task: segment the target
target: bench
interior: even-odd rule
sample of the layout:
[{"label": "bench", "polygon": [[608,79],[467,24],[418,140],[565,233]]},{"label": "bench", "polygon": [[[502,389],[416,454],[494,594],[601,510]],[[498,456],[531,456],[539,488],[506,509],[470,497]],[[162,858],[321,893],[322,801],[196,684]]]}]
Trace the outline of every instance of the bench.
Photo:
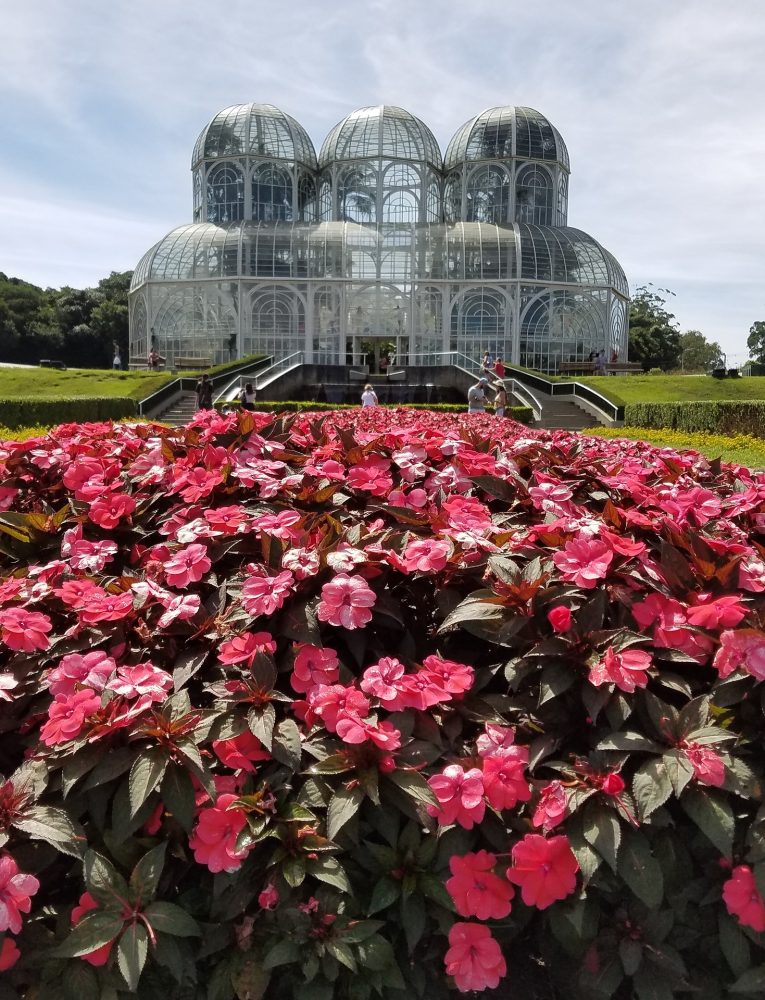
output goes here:
[{"label": "bench", "polygon": [[643,364],[634,362],[615,362],[611,363],[607,363],[605,369],[608,374],[618,374],[643,373]]},{"label": "bench", "polygon": [[58,360],[42,359],[38,362],[40,367],[56,369],[65,371],[67,368],[66,364],[62,361]]},{"label": "bench", "polygon": [[559,375],[580,375],[593,374],[596,370],[596,366],[594,362],[583,361],[579,362],[563,362],[559,363]]},{"label": "bench", "polygon": [[[129,370],[149,370],[148,359],[136,357],[130,357],[128,366]],[[163,370],[166,365],[166,358],[160,357],[156,368],[151,370]]]},{"label": "bench", "polygon": [[175,357],[174,362],[174,368],[186,370],[189,369],[206,369],[212,367],[212,359],[208,357],[204,358]]}]

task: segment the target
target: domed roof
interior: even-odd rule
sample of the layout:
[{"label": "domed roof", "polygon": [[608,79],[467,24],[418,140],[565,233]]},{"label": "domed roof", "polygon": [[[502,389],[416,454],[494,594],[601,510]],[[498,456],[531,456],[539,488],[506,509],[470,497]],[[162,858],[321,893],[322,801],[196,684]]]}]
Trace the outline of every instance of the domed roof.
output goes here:
[{"label": "domed roof", "polygon": [[440,170],[442,165],[442,156],[436,139],[426,124],[405,110],[394,106],[381,105],[362,108],[351,113],[331,130],[323,143],[319,157],[319,164],[322,168],[332,161],[343,161],[363,159],[402,159],[425,162]]},{"label": "domed roof", "polygon": [[565,144],[558,130],[542,115],[534,109],[524,107],[504,106],[487,109],[461,126],[450,141],[445,156],[445,169],[450,170],[461,162],[468,161],[498,159],[514,157],[557,161],[569,170],[569,158]]},{"label": "domed roof", "polygon": [[316,169],[316,154],[312,141],[303,127],[292,117],[271,104],[248,103],[229,107],[218,113],[202,131],[195,145],[192,158],[192,169],[202,160],[243,155],[257,156],[299,162]]}]

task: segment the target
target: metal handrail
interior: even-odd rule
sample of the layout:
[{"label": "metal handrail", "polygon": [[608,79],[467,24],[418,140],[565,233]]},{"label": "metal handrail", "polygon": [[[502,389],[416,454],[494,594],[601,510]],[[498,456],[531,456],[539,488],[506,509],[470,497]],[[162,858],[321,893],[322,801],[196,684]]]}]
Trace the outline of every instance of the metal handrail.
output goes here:
[{"label": "metal handrail", "polygon": [[[253,382],[254,391],[259,391],[269,384],[278,375],[297,367],[303,363],[304,353],[299,351],[280,359],[258,373]],[[247,374],[238,374],[235,379],[229,382],[215,398],[214,402],[229,401],[232,393],[240,391],[245,380],[250,378]]]},{"label": "metal handrail", "polygon": [[535,420],[541,419],[543,407],[541,403],[533,393],[526,386],[514,379],[507,379],[505,385],[509,380],[510,386],[510,392],[524,404],[531,407]]},{"label": "metal handrail", "polygon": [[[139,415],[144,415],[148,411],[154,409],[160,404],[182,392],[195,389],[198,380],[198,376],[179,376],[137,403]],[[238,373],[237,378],[260,367],[272,359],[268,356],[254,361],[247,362],[235,369]],[[231,370],[211,375],[209,380],[213,386],[231,376]]]}]

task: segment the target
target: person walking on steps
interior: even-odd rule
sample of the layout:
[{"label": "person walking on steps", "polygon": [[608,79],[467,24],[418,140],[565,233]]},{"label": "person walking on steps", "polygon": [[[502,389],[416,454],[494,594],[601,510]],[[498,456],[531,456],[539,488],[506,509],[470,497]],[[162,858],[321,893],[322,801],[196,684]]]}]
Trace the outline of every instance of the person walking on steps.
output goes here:
[{"label": "person walking on steps", "polygon": [[212,409],[213,404],[212,397],[212,386],[206,372],[197,383],[196,387],[197,409]]}]

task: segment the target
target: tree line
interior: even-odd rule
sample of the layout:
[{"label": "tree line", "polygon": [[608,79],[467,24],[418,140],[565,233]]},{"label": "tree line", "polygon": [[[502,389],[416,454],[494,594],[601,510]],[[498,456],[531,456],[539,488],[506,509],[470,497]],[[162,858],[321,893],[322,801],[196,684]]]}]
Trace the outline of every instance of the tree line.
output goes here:
[{"label": "tree line", "polygon": [[115,342],[118,346],[124,366],[128,358],[128,292],[133,271],[112,272],[93,288],[79,289],[69,287],[44,289],[25,281],[0,273],[0,361],[37,365],[42,358],[60,360],[70,367],[111,367]]}]

